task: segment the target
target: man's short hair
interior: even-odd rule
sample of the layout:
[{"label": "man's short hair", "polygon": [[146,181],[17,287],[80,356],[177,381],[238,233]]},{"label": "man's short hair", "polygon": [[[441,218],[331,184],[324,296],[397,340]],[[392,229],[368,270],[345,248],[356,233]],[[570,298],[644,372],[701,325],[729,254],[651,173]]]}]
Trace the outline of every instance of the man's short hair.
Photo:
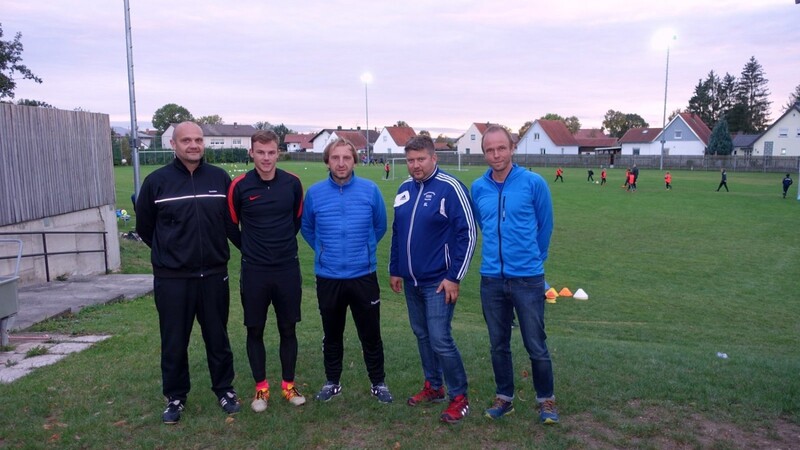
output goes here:
[{"label": "man's short hair", "polygon": [[435,145],[433,141],[430,136],[421,135],[419,136],[415,136],[411,138],[406,142],[405,147],[405,152],[414,151],[427,151],[431,156],[435,155]]},{"label": "man's short hair", "polygon": [[251,148],[253,143],[258,142],[263,144],[267,144],[273,142],[280,145],[280,139],[278,135],[274,131],[270,130],[258,130],[251,136]]},{"label": "man's short hair", "polygon": [[323,159],[325,164],[328,164],[331,151],[335,148],[342,146],[348,147],[353,157],[354,161],[358,162],[358,154],[356,149],[354,145],[348,140],[344,138],[338,138],[328,143],[324,149],[323,154]]},{"label": "man's short hair", "polygon": [[481,149],[485,154],[484,143],[485,138],[489,133],[496,132],[503,132],[506,136],[509,143],[509,149],[515,149],[516,145],[512,136],[508,129],[500,125],[492,124],[487,127],[483,134],[481,142]]}]

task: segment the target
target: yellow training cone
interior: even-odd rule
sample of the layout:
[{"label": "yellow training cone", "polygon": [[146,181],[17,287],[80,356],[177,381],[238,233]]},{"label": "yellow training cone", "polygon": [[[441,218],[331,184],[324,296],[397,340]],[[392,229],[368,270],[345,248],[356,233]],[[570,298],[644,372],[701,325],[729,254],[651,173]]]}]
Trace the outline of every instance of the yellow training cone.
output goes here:
[{"label": "yellow training cone", "polygon": [[554,304],[556,303],[556,299],[554,298],[546,298],[546,303]]},{"label": "yellow training cone", "polygon": [[559,296],[568,297],[574,296],[573,295],[573,294],[569,289],[568,287],[564,287],[558,292]]},{"label": "yellow training cone", "polygon": [[558,294],[555,289],[551,287],[550,289],[546,291],[546,298],[550,299],[554,299],[558,297]]}]

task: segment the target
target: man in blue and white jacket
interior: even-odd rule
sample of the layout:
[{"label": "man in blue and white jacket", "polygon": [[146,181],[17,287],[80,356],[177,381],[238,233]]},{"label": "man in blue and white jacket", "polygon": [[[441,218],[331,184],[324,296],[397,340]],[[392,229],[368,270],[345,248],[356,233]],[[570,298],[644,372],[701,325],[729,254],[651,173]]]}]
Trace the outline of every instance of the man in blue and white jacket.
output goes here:
[{"label": "man in blue and white jacket", "polygon": [[553,373],[551,359],[545,342],[544,317],[545,284],[544,279],[544,263],[547,258],[553,226],[553,210],[550,192],[546,182],[541,176],[518,166],[512,162],[515,144],[508,130],[498,125],[491,125],[485,130],[482,141],[482,148],[486,162],[490,167],[482,177],[474,181],[472,188],[476,219],[482,231],[481,294],[482,307],[490,338],[491,356],[496,385],[496,397],[492,406],[484,411],[487,417],[498,419],[513,412],[514,374],[510,344],[513,314],[515,309],[523,342],[531,360],[532,378],[539,406],[540,421],[545,424],[557,423],[559,418],[555,404]]},{"label": "man in blue and white jacket", "polygon": [[459,292],[459,283],[466,274],[476,246],[476,227],[468,191],[460,181],[438,168],[433,140],[426,136],[417,136],[404,145],[410,178],[401,184],[394,201],[395,218],[393,222],[390,263],[390,281],[393,291],[399,293],[405,284],[405,294],[411,327],[417,339],[425,380],[423,389],[406,401],[411,407],[421,402],[439,402],[445,399],[443,380],[447,385],[451,403],[440,417],[443,422],[457,423],[470,412],[467,394],[467,377],[460,354],[451,335],[451,322]]},{"label": "man in blue and white jacket", "polygon": [[316,396],[316,400],[327,401],[341,393],[340,377],[342,372],[343,340],[347,309],[349,305],[361,342],[364,359],[372,386],[371,393],[382,403],[391,403],[394,399],[385,383],[384,356],[380,325],[380,290],[376,274],[377,264],[376,252],[378,243],[386,233],[387,223],[385,204],[379,189],[372,181],[357,177],[354,172],[357,156],[355,146],[344,138],[329,142],[324,151],[323,159],[330,172],[329,177],[308,189],[301,221],[301,234],[314,251],[317,295],[323,328],[323,351],[326,382]]}]

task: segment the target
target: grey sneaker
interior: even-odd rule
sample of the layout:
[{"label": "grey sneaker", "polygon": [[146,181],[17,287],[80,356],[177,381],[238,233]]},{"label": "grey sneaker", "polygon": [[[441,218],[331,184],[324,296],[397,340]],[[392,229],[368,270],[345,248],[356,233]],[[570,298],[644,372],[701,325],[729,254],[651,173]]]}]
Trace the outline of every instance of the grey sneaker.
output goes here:
[{"label": "grey sneaker", "polygon": [[384,382],[372,385],[371,390],[371,394],[376,397],[380,403],[388,404],[393,402],[393,397],[387,386]]},{"label": "grey sneaker", "polygon": [[335,396],[338,396],[341,392],[342,388],[340,384],[335,384],[327,380],[326,383],[315,396],[316,400],[323,401],[327,402],[328,401]]},{"label": "grey sneaker", "polygon": [[233,391],[229,391],[219,398],[219,403],[221,407],[227,414],[232,415],[238,413],[240,410],[240,403],[236,393]]}]

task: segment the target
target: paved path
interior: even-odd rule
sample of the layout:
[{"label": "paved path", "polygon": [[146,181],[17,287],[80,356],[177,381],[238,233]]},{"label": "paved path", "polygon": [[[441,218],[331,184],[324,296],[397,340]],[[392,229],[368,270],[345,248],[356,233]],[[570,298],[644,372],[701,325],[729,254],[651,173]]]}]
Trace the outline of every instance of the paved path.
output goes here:
[{"label": "paved path", "polygon": [[55,363],[71,353],[83,350],[111,336],[77,336],[49,335],[45,333],[20,332],[41,321],[70,313],[76,313],[88,306],[138,298],[153,292],[153,275],[129,275],[113,274],[73,278],[66,281],[57,281],[20,287],[18,291],[19,313],[11,318],[9,325],[9,344],[13,349],[7,352],[0,352],[0,383],[9,383],[29,373],[36,368]]}]

